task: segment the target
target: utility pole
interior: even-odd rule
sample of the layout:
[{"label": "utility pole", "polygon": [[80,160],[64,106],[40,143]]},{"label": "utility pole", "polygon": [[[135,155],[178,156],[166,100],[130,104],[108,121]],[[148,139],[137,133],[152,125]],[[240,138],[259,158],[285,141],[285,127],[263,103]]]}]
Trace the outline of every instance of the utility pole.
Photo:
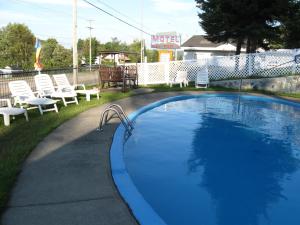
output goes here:
[{"label": "utility pole", "polygon": [[89,67],[91,72],[92,62],[92,54],[91,39],[92,38],[91,33],[92,29],[94,29],[91,25],[91,24],[93,20],[88,20],[90,25],[88,26],[90,27],[87,27],[90,31],[89,47]]},{"label": "utility pole", "polygon": [[144,61],[144,44],[143,31],[142,33],[143,27],[143,18],[144,4],[144,0],[141,0],[141,54],[140,52],[141,56],[141,63],[145,62]]},{"label": "utility pole", "polygon": [[78,66],[78,59],[77,44],[78,40],[77,39],[77,0],[73,0],[73,83],[74,85],[77,84]]}]

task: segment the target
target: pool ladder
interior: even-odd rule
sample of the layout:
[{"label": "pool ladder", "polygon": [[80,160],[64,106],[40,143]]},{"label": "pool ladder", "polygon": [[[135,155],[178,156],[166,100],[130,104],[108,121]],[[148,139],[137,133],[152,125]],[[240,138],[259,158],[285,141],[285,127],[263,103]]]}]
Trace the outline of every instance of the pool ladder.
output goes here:
[{"label": "pool ladder", "polygon": [[[130,135],[133,128],[133,125],[125,113],[123,109],[120,105],[116,104],[110,104],[112,105],[108,105],[104,110],[101,115],[101,120],[100,118],[99,126],[97,130],[102,131],[103,131],[103,127],[108,123],[110,119],[115,118],[119,118],[121,122],[125,128]],[[111,112],[113,113],[110,113]]]}]

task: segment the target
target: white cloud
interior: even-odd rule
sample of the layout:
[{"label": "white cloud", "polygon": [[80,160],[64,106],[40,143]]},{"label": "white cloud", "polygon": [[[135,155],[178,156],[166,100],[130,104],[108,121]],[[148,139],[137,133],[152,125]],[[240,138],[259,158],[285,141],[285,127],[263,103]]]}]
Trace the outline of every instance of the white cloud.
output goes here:
[{"label": "white cloud", "polygon": [[167,13],[172,13],[182,11],[187,11],[192,9],[195,8],[195,4],[194,1],[190,1],[188,2],[180,0],[152,0],[155,9],[160,12]]}]

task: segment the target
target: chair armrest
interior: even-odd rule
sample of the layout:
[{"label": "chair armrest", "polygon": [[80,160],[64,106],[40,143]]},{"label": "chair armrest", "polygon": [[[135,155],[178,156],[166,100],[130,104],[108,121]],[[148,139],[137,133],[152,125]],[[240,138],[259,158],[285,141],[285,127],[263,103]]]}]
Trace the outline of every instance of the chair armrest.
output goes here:
[{"label": "chair armrest", "polygon": [[84,91],[85,89],[86,91],[86,88],[84,84],[77,84],[73,85],[75,89],[78,87],[82,87]]},{"label": "chair armrest", "polygon": [[5,102],[6,102],[8,107],[12,107],[11,100],[9,99],[0,99],[0,101]]}]

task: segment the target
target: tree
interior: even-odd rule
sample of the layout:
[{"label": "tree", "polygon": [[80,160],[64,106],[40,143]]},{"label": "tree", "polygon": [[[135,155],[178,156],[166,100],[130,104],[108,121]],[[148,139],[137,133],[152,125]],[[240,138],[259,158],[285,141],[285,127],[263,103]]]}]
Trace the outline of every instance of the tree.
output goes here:
[{"label": "tree", "polygon": [[[79,39],[78,42],[78,50],[79,58],[82,59],[88,64],[89,62],[90,52],[89,54],[90,45],[90,41],[88,37],[87,39],[83,40],[84,39]],[[92,38],[91,41],[91,45],[92,55],[91,53],[92,64],[94,63],[97,56],[98,56],[98,52],[101,44],[100,43],[96,38]]]},{"label": "tree", "polygon": [[61,68],[69,67],[72,63],[72,54],[71,50],[67,49],[66,49],[61,45],[58,43],[56,39],[51,38],[41,42],[43,43],[42,44],[41,59],[41,61],[44,66],[44,69]]},{"label": "tree", "polygon": [[282,33],[281,35],[283,47],[288,48],[300,48],[300,2],[298,1],[293,1],[289,4],[289,8],[287,14],[287,15],[282,18],[282,24],[281,28]]},{"label": "tree", "polygon": [[158,59],[159,55],[157,50],[146,50],[147,60],[149,62],[158,62]]},{"label": "tree", "polygon": [[54,50],[53,53],[53,67],[55,68],[59,68],[70,67],[72,64],[72,51],[69,49],[67,49],[62,46],[58,44]]},{"label": "tree", "polygon": [[140,57],[141,45],[141,41],[139,40],[134,40],[128,47],[129,52],[135,53],[137,54],[130,54],[129,57],[130,58],[131,62],[140,62]]},{"label": "tree", "polygon": [[214,42],[233,42],[237,44],[236,54],[239,54],[242,44],[246,44],[248,53],[253,52],[259,47],[266,47],[265,44],[275,39],[280,35],[280,18],[285,15],[289,5],[292,0],[241,0],[237,1],[233,0],[196,0],[197,6],[201,11],[199,12],[200,24],[206,32],[208,39]]},{"label": "tree", "polygon": [[44,66],[44,69],[49,69],[53,68],[53,53],[58,44],[57,40],[53,38],[52,38],[44,41],[42,41],[41,61]]},{"label": "tree", "polygon": [[34,51],[35,38],[34,36],[27,26],[23,24],[14,23],[10,23],[5,27],[0,30],[0,67],[11,66],[15,66],[20,67],[23,69],[29,69],[33,68],[34,62],[34,55],[35,49]]},{"label": "tree", "polygon": [[103,50],[107,50],[122,51],[128,51],[128,47],[126,43],[125,42],[121,42],[117,37],[113,37],[110,42],[105,43],[103,47]]}]

